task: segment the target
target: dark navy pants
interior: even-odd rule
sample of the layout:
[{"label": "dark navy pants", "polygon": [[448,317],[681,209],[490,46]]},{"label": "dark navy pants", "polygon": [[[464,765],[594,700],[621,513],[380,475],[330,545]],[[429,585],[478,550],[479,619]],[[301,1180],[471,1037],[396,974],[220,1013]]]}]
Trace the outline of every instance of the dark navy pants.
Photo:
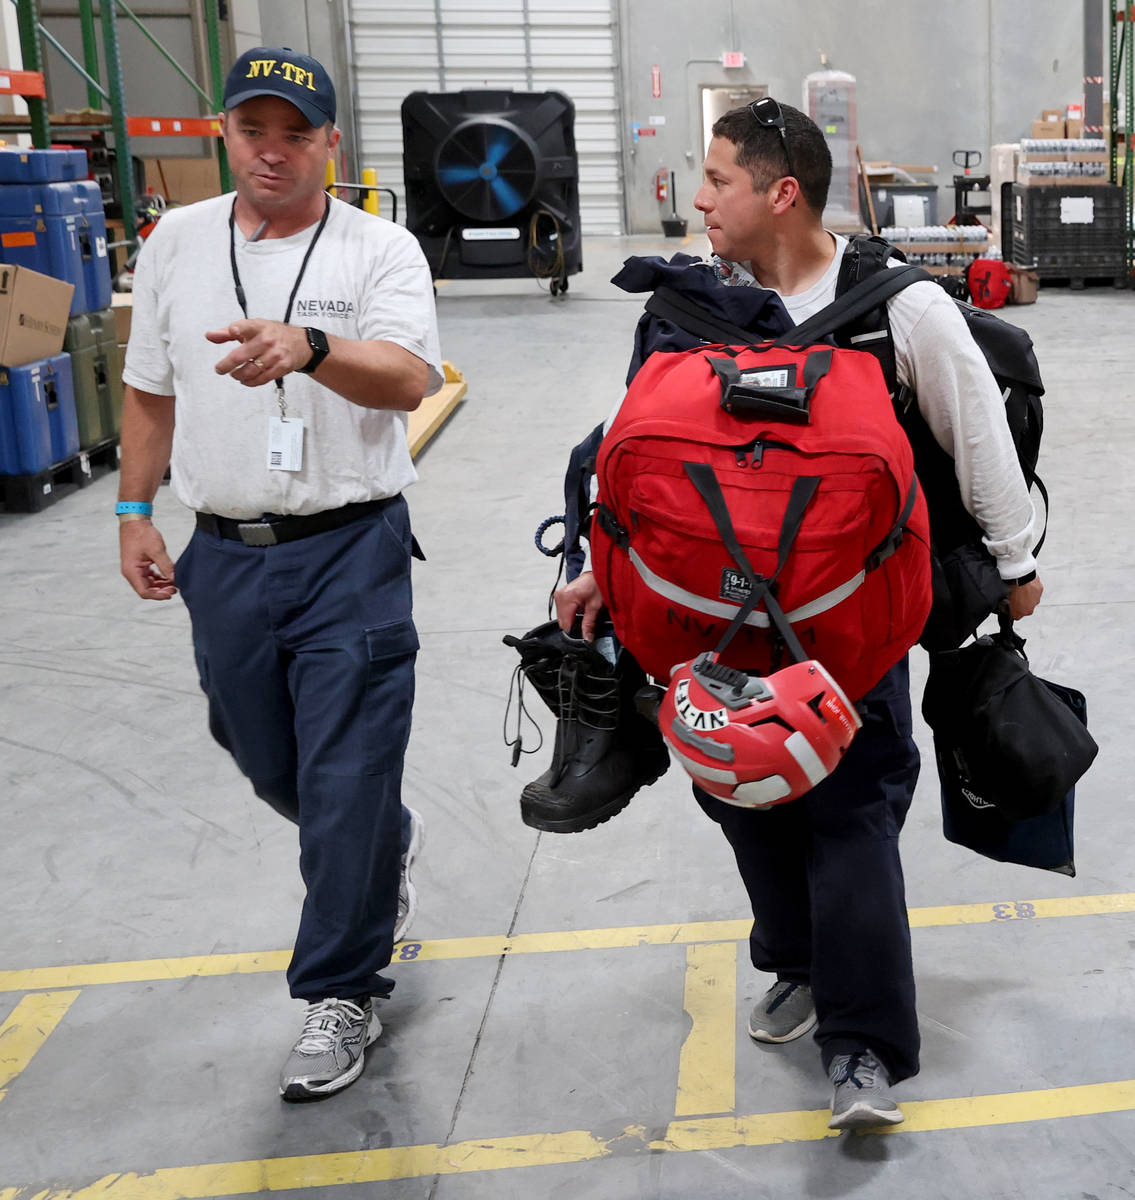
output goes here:
[{"label": "dark navy pants", "polygon": [[402,837],[401,775],[410,728],[418,640],[411,614],[410,564],[412,540],[406,503],[400,497],[385,508],[334,530],[275,546],[251,547],[197,530],[176,566],[176,580],[191,616],[195,654],[213,736],[230,753],[259,796],[299,826],[300,870],[307,889],[288,978],[292,996],[308,1000],[386,992],[390,985],[375,974],[391,960]]},{"label": "dark navy pants", "polygon": [[812,988],[818,1019],[815,1035],[826,1069],[835,1055],[867,1047],[875,1051],[894,1083],[918,1073],[919,1041],[909,929],[898,840],[916,785],[920,760],[912,734],[908,663],[904,658],[860,703],[865,722],[835,772],[800,799],[768,810],[740,809],[694,789],[703,810],[721,825],[733,849],[755,918],[750,943],[754,967]]}]

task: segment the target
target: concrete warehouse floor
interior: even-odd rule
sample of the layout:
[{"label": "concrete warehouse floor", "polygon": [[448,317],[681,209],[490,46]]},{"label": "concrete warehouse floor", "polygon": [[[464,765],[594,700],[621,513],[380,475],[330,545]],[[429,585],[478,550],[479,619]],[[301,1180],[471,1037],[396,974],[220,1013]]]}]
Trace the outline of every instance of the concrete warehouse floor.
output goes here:
[{"label": "concrete warehouse floor", "polygon": [[[137,601],[118,574],[113,471],[35,515],[0,515],[0,754],[4,835],[0,840],[0,1200],[67,1197],[121,1200],[273,1194],[346,1200],[845,1198],[880,1200],[1102,1200],[1135,1192],[1135,883],[1133,879],[1135,743],[1129,728],[1135,588],[1130,529],[1135,503],[1135,295],[1104,289],[1043,289],[1037,304],[1004,313],[1032,331],[1049,392],[1041,468],[1053,498],[1042,609],[1023,625],[1035,671],[1085,690],[1101,756],[1079,789],[1076,879],[987,861],[944,841],[927,729],[918,721],[925,770],[903,840],[924,1045],[922,1074],[898,1088],[908,1121],[888,1135],[827,1135],[828,1086],[810,1037],[781,1048],[754,1045],[743,1029],[750,1003],[771,983],[748,966],[746,901],[723,838],[698,810],[677,767],[611,822],[580,836],[539,835],[519,821],[518,791],[548,763],[553,721],[538,711],[547,744],[513,771],[500,732],[514,655],[500,639],[541,622],[555,569],[531,544],[537,522],[561,510],[565,454],[619,396],[640,303],[607,283],[625,255],[678,250],[662,238],[591,239],[566,301],[554,301],[531,280],[442,283],[437,297],[443,350],[469,380],[468,397],[418,460],[422,479],[408,497],[427,562],[416,567],[416,612],[423,646],[405,795],[427,821],[417,923],[390,971],[399,981],[361,1080],[321,1105],[284,1106],[275,1077],[302,1018],[281,977],[301,901],[294,831],[259,801],[207,733],[183,604]],[[188,540],[191,517],[163,489],[157,517],[172,548]],[[926,656],[911,657],[919,696]]]}]

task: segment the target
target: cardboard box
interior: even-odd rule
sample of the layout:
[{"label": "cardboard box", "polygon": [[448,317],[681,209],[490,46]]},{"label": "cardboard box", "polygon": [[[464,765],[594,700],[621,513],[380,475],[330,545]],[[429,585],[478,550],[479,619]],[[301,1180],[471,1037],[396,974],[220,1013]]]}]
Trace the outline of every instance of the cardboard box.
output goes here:
[{"label": "cardboard box", "polygon": [[1042,110],[1041,120],[1046,122],[1055,121],[1061,121],[1065,120],[1065,112],[1063,109],[1055,108]]},{"label": "cardboard box", "polygon": [[1065,134],[1065,122],[1062,116],[1050,119],[1034,120],[1031,127],[1031,138],[1036,139],[1048,139],[1063,138]]},{"label": "cardboard box", "polygon": [[144,159],[147,189],[164,197],[168,203],[184,205],[221,194],[219,168],[215,158],[170,157]]},{"label": "cardboard box", "polygon": [[991,147],[989,159],[989,171],[991,179],[990,192],[990,202],[991,206],[990,221],[993,245],[1001,246],[1001,188],[1004,183],[1017,181],[1021,154],[1019,143],[1001,143]]},{"label": "cardboard box", "polygon": [[1083,137],[1083,122],[1082,118],[1074,118],[1068,117],[1065,121],[1066,136],[1069,138],[1078,139]]},{"label": "cardboard box", "polygon": [[25,365],[60,353],[66,333],[74,285],[34,271],[24,266],[0,264],[0,364],[11,366]]},{"label": "cardboard box", "polygon": [[1010,283],[1009,304],[1030,304],[1036,302],[1039,288],[1039,275],[1034,271],[1011,264],[1007,264],[1010,274]]},{"label": "cardboard box", "polygon": [[132,317],[132,294],[115,292],[112,296],[112,306],[116,329],[116,339],[119,346],[124,346],[128,343],[131,329]]}]

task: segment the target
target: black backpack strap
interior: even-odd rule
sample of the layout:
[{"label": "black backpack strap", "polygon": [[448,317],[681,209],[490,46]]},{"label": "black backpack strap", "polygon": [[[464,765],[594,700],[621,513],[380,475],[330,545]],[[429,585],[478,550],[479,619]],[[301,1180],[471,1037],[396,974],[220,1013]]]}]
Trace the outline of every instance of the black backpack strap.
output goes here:
[{"label": "black backpack strap", "polygon": [[[879,362],[888,389],[898,412],[911,401],[909,392],[898,384],[896,354],[886,304],[884,300],[879,306],[839,332],[835,340],[839,345],[869,353]],[[863,280],[887,269],[892,258],[905,263],[905,254],[884,238],[878,236],[851,235],[843,256],[837,280],[836,297],[842,296]]]},{"label": "black backpack strap", "polygon": [[714,653],[720,655],[762,599],[772,624],[797,662],[807,661],[808,657],[771,588],[785,562],[801,526],[805,512],[821,483],[818,477],[799,477],[794,481],[779,537],[777,566],[772,576],[767,579],[756,574],[737,538],[720,484],[710,464],[684,462],[683,467],[705,503],[726,548],[750,584],[751,591],[720,640]]},{"label": "black backpack strap", "polygon": [[1044,543],[1047,533],[1048,515],[1050,506],[1048,491],[1042,480],[1034,472],[1032,480],[1032,485],[1036,487],[1040,494],[1044,503],[1045,515],[1044,527],[1040,536],[1032,551],[1034,557],[1038,554]]},{"label": "black backpack strap", "polygon": [[894,245],[881,236],[850,235],[843,258],[837,282],[836,295],[840,296],[856,284],[885,268],[892,258],[906,263],[906,255]]},{"label": "black backpack strap", "polygon": [[907,523],[912,515],[918,493],[918,480],[916,475],[912,474],[911,481],[903,508],[898,516],[892,529],[879,545],[872,551],[865,563],[865,570],[870,571],[876,569],[888,558],[898,550],[902,543]]},{"label": "black backpack strap", "polygon": [[905,265],[879,272],[858,284],[827,306],[773,342],[772,346],[806,345],[815,343],[870,312],[891,297],[916,282],[933,279],[931,275],[918,266]]},{"label": "black backpack strap", "polygon": [[645,310],[653,315],[670,321],[685,331],[709,343],[725,345],[737,344],[749,345],[766,339],[748,330],[728,322],[688,297],[666,286],[659,286],[645,302]]}]

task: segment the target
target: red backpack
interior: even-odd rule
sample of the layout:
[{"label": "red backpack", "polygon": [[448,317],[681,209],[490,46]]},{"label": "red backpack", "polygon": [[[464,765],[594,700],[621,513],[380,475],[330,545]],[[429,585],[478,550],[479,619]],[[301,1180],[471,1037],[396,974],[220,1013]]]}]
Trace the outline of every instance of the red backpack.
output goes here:
[{"label": "red backpack", "polygon": [[598,454],[599,503],[591,529],[592,567],[618,636],[648,673],[665,682],[676,665],[715,648],[725,664],[765,674],[781,666],[786,639],[775,631],[780,608],[807,655],[819,659],[853,700],[861,697],[917,642],[931,605],[928,519],[908,440],[898,424],[878,361],[865,353],[826,346],[787,348],[780,341],[747,347],[707,346],[681,353],[654,353],[637,373]]},{"label": "red backpack", "polygon": [[975,306],[984,309],[995,309],[1005,306],[1010,294],[1012,283],[1010,271],[1003,261],[979,257],[972,261],[967,270],[967,281],[970,295]]}]

